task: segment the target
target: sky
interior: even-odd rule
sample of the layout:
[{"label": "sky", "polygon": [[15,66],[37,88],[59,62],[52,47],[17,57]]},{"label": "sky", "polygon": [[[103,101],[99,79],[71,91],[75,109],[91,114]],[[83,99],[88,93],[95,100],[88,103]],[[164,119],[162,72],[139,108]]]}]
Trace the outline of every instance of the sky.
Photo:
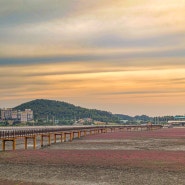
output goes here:
[{"label": "sky", "polygon": [[104,110],[114,113],[118,113],[132,115],[140,115],[145,114],[151,116],[176,115],[185,115],[185,0],[84,0],[0,0],[0,108],[9,107],[13,107],[22,103],[36,99],[48,99],[68,102],[83,107]]}]

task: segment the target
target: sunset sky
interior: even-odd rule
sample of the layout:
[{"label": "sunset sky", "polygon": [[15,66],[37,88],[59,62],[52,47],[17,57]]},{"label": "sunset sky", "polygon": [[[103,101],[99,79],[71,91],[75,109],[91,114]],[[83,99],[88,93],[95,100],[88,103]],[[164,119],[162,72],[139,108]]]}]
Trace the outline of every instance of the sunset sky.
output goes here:
[{"label": "sunset sky", "polygon": [[131,115],[137,115],[146,114],[151,116],[185,114],[185,0],[65,0],[0,0],[0,108],[7,107],[12,107],[31,100],[38,99],[49,99],[63,101],[88,108],[94,108],[109,111],[113,113],[119,113]]}]

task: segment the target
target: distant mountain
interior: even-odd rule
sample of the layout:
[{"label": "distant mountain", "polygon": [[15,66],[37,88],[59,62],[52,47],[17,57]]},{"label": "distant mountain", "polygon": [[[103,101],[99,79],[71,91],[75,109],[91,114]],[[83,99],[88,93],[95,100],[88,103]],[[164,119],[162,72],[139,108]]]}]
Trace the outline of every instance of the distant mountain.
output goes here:
[{"label": "distant mountain", "polygon": [[153,117],[150,117],[146,115],[137,116],[139,115],[135,116],[134,117],[135,120],[150,121],[153,120]]},{"label": "distant mountain", "polygon": [[121,120],[128,120],[129,121],[133,120],[133,117],[127,115],[121,114],[114,114]]},{"label": "distant mountain", "polygon": [[119,118],[115,115],[109,112],[105,111],[99,111],[101,110],[83,108],[75,105],[64,102],[42,99],[39,99],[24,103],[16,107],[14,107],[14,109],[21,110],[28,109],[32,109],[34,113],[34,118],[38,120],[47,120],[55,118],[55,119],[59,120],[59,123],[66,123],[65,119],[66,120],[71,120],[71,124],[75,120],[81,119],[84,118],[92,118],[93,120],[105,122],[113,122],[117,123],[119,122]]},{"label": "distant mountain", "polygon": [[145,122],[146,121],[152,121],[153,119],[153,117],[150,117],[146,115],[144,115],[138,116],[140,115],[134,116],[134,117],[122,114],[114,114],[121,120],[126,120],[131,121],[140,120]]}]

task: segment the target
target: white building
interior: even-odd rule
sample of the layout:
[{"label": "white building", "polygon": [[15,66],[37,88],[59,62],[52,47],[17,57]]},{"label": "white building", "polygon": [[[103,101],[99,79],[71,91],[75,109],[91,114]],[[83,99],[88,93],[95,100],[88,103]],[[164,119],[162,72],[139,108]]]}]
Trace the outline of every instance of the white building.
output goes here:
[{"label": "white building", "polygon": [[7,120],[13,118],[11,117],[12,109],[10,108],[6,108],[8,109],[5,108],[1,110],[1,119],[3,120]]},{"label": "white building", "polygon": [[18,118],[18,111],[16,110],[12,110],[11,114],[11,118],[14,120],[17,120]]},{"label": "white building", "polygon": [[21,111],[13,110],[9,108],[5,109],[2,109],[1,112],[1,120],[15,120],[23,122],[32,122],[34,118],[33,113],[34,112],[30,109],[25,109],[25,111]]},{"label": "white building", "polygon": [[33,121],[33,111],[30,109],[25,109],[25,111],[21,111],[20,114],[21,123],[22,122],[26,122]]},{"label": "white building", "polygon": [[22,111],[21,114],[21,122],[26,122],[33,121],[33,111],[30,109],[25,109],[25,111]]}]

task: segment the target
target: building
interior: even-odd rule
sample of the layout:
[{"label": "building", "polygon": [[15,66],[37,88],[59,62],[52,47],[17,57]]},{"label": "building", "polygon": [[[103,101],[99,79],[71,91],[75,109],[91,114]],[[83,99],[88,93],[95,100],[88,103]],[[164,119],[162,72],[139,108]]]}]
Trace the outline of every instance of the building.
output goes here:
[{"label": "building", "polygon": [[20,115],[21,113],[21,122],[26,122],[33,121],[33,111],[30,109],[25,109],[25,111],[21,111]]},{"label": "building", "polygon": [[94,124],[97,125],[106,125],[106,123],[104,122],[98,121],[94,121]]},{"label": "building", "polygon": [[174,116],[174,120],[169,120],[168,123],[169,124],[173,126],[185,126],[185,116]]},{"label": "building", "polygon": [[1,110],[1,120],[6,121],[4,120],[8,121],[12,120],[11,121],[29,122],[33,122],[34,119],[33,112],[31,109],[25,109],[25,111],[22,111],[14,110],[10,108],[5,109],[5,108]]},{"label": "building", "polygon": [[11,119],[16,120],[18,119],[18,111],[16,110],[12,110],[11,115]]},{"label": "building", "polygon": [[81,119],[80,119],[76,121],[75,122],[76,125],[86,125],[93,124],[93,119],[91,118],[83,118]]},{"label": "building", "polygon": [[11,115],[12,109],[10,108],[5,109],[5,108],[1,110],[1,118],[2,120],[6,120],[11,119]]}]

